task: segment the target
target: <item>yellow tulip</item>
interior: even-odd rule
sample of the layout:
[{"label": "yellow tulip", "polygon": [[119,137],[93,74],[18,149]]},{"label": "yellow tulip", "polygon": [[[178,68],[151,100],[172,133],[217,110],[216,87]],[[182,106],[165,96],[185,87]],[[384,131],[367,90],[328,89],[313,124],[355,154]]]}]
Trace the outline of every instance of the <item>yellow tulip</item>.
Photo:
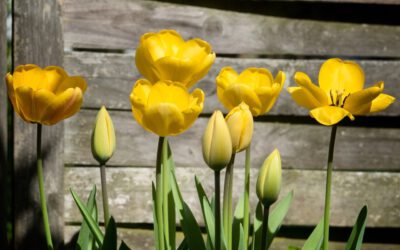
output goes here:
[{"label": "yellow tulip", "polygon": [[199,89],[195,89],[192,93],[188,93],[187,89],[180,83],[168,81],[160,81],[154,84],[144,79],[140,79],[135,84],[130,95],[130,99],[132,106],[133,116],[143,128],[160,136],[176,135],[181,133],[188,129],[197,118],[203,109],[204,97],[203,91]]},{"label": "yellow tulip", "polygon": [[216,79],[217,87],[217,94],[219,99],[226,109],[230,110],[237,106],[242,102],[244,102],[248,105],[253,116],[258,116],[267,112],[271,109],[279,95],[285,80],[285,75],[281,70],[274,79],[269,70],[262,68],[251,68],[245,69],[242,73],[238,74],[232,67],[223,67]]},{"label": "yellow tulip", "polygon": [[103,105],[97,115],[95,126],[92,135],[92,153],[94,157],[100,164],[104,164],[110,159],[113,154],[115,150],[116,144],[116,140],[114,127],[113,122],[109,114]]},{"label": "yellow tulip", "polygon": [[232,142],[233,151],[238,152],[242,151],[248,147],[251,141],[253,132],[253,117],[249,109],[249,106],[242,102],[240,105],[232,109],[228,114],[225,119],[229,128],[230,133]]},{"label": "yellow tulip", "polygon": [[209,120],[204,135],[203,134],[202,147],[203,157],[208,166],[215,171],[219,171],[225,167],[229,162],[231,158],[232,152],[232,145],[231,138],[228,126],[225,121],[223,115],[220,111],[215,111]]},{"label": "yellow tulip", "polygon": [[154,83],[161,80],[167,80],[180,82],[188,88],[192,86],[207,74],[215,59],[215,54],[207,42],[197,38],[185,42],[180,35],[175,30],[163,30],[157,33],[146,33],[141,37],[139,46],[136,51],[136,65],[140,73],[147,79]]},{"label": "yellow tulip", "polygon": [[66,72],[60,67],[54,66],[50,66],[43,69],[33,64],[17,66],[13,74],[7,73],[6,79],[8,95],[16,112],[21,118],[27,122],[37,123],[45,125],[52,125],[60,121],[69,117],[78,112],[82,103],[82,98],[87,86],[85,81],[82,77],[76,76],[68,76]]},{"label": "yellow tulip", "polygon": [[387,94],[383,94],[384,84],[382,81],[369,88],[363,89],[364,85],[364,73],[361,67],[354,62],[334,58],[326,61],[322,66],[319,73],[319,87],[312,83],[311,79],[304,73],[298,71],[295,75],[294,78],[299,87],[290,87],[288,90],[295,102],[299,105],[311,110],[309,114],[320,123],[327,126],[336,124],[347,116],[354,121],[354,115],[364,115],[370,113],[377,112],[386,109],[390,104],[394,102],[395,98]]},{"label": "yellow tulip", "polygon": [[279,151],[276,148],[267,158],[264,162],[259,172],[256,187],[256,192],[259,199],[263,204],[265,206],[269,206],[275,202],[278,198],[280,192],[281,186],[282,173],[281,164],[281,159]]}]

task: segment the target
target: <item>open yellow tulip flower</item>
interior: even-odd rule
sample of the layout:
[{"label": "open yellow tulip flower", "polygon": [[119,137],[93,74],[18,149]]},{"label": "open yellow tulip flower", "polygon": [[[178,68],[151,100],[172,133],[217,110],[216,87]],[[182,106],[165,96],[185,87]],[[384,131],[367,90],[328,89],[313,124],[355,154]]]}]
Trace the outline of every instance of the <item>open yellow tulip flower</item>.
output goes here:
[{"label": "open yellow tulip flower", "polygon": [[248,105],[253,116],[258,116],[267,112],[271,109],[279,95],[285,80],[285,75],[281,70],[274,79],[269,70],[264,68],[248,68],[239,74],[231,67],[223,67],[216,79],[217,87],[217,94],[219,99],[226,109],[231,110],[235,107],[244,102]]},{"label": "open yellow tulip flower", "polygon": [[370,113],[377,112],[386,109],[390,104],[394,102],[395,98],[387,94],[383,94],[384,84],[382,81],[369,88],[363,89],[364,83],[364,73],[361,67],[354,62],[334,58],[326,61],[322,66],[319,73],[319,87],[312,83],[311,79],[304,73],[298,71],[295,75],[294,78],[299,87],[291,87],[287,89],[297,104],[311,110],[309,114],[320,123],[327,126],[336,124],[342,120],[346,116],[353,120],[355,115],[364,115]]},{"label": "open yellow tulip flower", "polygon": [[197,38],[188,41],[184,41],[180,35],[174,30],[162,30],[157,33],[146,33],[141,37],[139,46],[136,51],[136,65],[140,73],[147,79],[154,83],[161,80],[167,80],[180,82],[188,88],[192,86],[207,74],[215,59],[215,54],[212,50],[211,46],[205,41]]},{"label": "open yellow tulip flower", "polygon": [[82,97],[87,87],[86,82],[82,77],[76,76],[70,76],[60,67],[54,66],[50,66],[43,69],[36,65],[30,64],[17,66],[13,74],[8,73],[6,76],[8,95],[16,112],[21,118],[27,122],[37,123],[45,125],[52,125],[75,114],[80,109],[82,102]]},{"label": "open yellow tulip flower", "polygon": [[176,135],[182,133],[192,125],[202,111],[204,102],[204,92],[200,89],[196,89],[191,93],[180,83],[169,81],[160,81],[153,84],[149,81],[145,79],[139,79],[134,86],[130,96],[132,107],[133,116],[143,128],[160,136]]}]

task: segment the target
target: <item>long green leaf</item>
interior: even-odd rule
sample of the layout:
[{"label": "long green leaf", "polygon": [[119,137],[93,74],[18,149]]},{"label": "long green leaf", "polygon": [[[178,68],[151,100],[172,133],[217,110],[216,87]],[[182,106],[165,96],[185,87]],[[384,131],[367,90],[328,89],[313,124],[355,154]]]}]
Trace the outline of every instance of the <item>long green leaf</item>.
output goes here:
[{"label": "long green leaf", "polygon": [[103,244],[101,249],[104,250],[117,250],[117,230],[114,218],[111,216],[107,224],[106,232],[104,238]]},{"label": "long green leaf", "polygon": [[79,209],[81,213],[81,214],[87,223],[96,241],[99,245],[101,247],[103,243],[104,237],[104,236],[95,220],[94,220],[89,212],[81,200],[77,195],[72,189],[70,189],[71,195],[72,193],[73,198]]},{"label": "long green leaf", "polygon": [[368,209],[366,205],[360,210],[360,211],[355,224],[354,225],[348,241],[346,245],[345,250],[360,250],[362,245],[363,238],[365,230],[367,214],[368,214]]},{"label": "long green leaf", "polygon": [[267,249],[270,246],[282,223],[290,207],[292,201],[293,195],[293,191],[292,191],[281,200],[272,211],[269,216],[268,227],[269,232],[267,240]]},{"label": "long green leaf", "polygon": [[166,249],[175,250],[176,248],[175,243],[176,245],[176,229],[175,208],[170,180],[170,171],[173,171],[174,166],[171,149],[170,149],[167,138],[165,137],[162,152],[162,165],[163,187],[163,203],[162,205],[163,213],[165,217],[162,225],[163,225],[164,229],[166,245]]},{"label": "long green leaf", "polygon": [[131,250],[126,244],[123,240],[120,245],[119,250]]},{"label": "long green leaf", "polygon": [[179,246],[178,246],[177,250],[189,250],[189,248],[185,237]]},{"label": "long green leaf", "polygon": [[263,211],[262,205],[261,202],[258,202],[254,218],[253,232],[252,239],[252,250],[259,250],[261,247],[262,231]]},{"label": "long green leaf", "polygon": [[175,201],[175,205],[179,212],[181,224],[189,249],[206,249],[205,244],[201,232],[200,228],[192,212],[188,206],[183,200],[179,187],[177,183],[173,168],[171,168],[170,175],[170,180],[174,201]]},{"label": "long green leaf", "polygon": [[309,237],[304,244],[302,248],[302,250],[320,250],[322,244],[323,238],[323,234],[324,218],[322,218]]},{"label": "long green leaf", "polygon": [[[241,230],[243,227],[244,217],[244,195],[242,195],[239,199],[234,212],[233,222],[232,229],[232,249],[238,249],[239,245],[240,236]],[[243,233],[244,233],[244,229],[243,229]]]},{"label": "long green leaf", "polygon": [[215,243],[215,241],[214,214],[207,196],[201,183],[198,179],[196,175],[195,178],[195,182],[199,200],[201,205],[202,212],[208,237],[207,238],[206,248],[210,250],[214,249]]},{"label": "long green leaf", "polygon": [[158,220],[156,212],[157,211],[156,192],[154,182],[152,182],[152,190],[153,208],[153,225],[154,229],[153,231],[154,235],[155,243],[156,250],[160,250],[160,244],[158,236]]},{"label": "long green leaf", "polygon": [[243,250],[247,250],[245,241],[244,236],[244,232],[242,224],[240,224],[239,228],[240,234],[239,232],[239,237],[238,248],[234,248],[234,249]]},{"label": "long green leaf", "polygon": [[[89,227],[85,219],[82,223],[77,241],[76,250],[92,250],[93,244],[93,237]],[[88,201],[87,202],[87,207],[89,212],[96,221],[97,221],[96,204],[96,186],[94,185],[89,195]]]}]

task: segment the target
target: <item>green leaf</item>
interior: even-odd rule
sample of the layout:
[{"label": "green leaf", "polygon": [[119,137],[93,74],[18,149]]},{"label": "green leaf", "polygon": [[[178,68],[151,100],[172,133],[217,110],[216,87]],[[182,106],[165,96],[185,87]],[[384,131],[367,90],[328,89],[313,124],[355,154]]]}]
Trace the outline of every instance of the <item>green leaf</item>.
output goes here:
[{"label": "green leaf", "polygon": [[232,229],[232,245],[233,249],[238,249],[239,245],[240,235],[242,227],[243,229],[244,213],[244,195],[241,195],[235,209],[234,213]]},{"label": "green leaf", "polygon": [[304,250],[320,250],[322,244],[323,238],[323,234],[324,218],[322,218],[309,237],[304,244],[302,248]]},{"label": "green leaf", "polygon": [[261,202],[258,202],[254,218],[253,232],[252,241],[252,250],[257,250],[261,249],[262,229],[263,214],[263,210]]},{"label": "green leaf", "polygon": [[156,250],[160,250],[160,243],[158,237],[158,221],[156,213],[157,210],[156,209],[157,205],[156,200],[156,192],[154,184],[154,182],[152,182],[152,190],[153,208],[153,224],[154,230],[153,230],[155,242]]},{"label": "green leaf", "polygon": [[176,250],[176,222],[175,207],[174,202],[170,180],[170,172],[174,170],[174,164],[171,150],[168,143],[168,141],[165,137],[164,141],[162,153],[162,175],[166,175],[166,179],[162,181],[166,183],[163,184],[163,196],[164,198],[162,207],[164,212],[162,213],[167,214],[167,218],[165,218],[163,223],[165,236],[167,249]]},{"label": "green leaf", "polygon": [[186,238],[184,238],[180,245],[179,245],[177,250],[189,250],[188,244],[187,243]]},{"label": "green leaf", "polygon": [[171,186],[174,200],[175,201],[175,205],[179,212],[181,224],[189,249],[206,249],[205,244],[201,232],[200,228],[192,212],[188,206],[183,200],[179,187],[177,183],[173,168],[171,168],[170,175]]},{"label": "green leaf", "polygon": [[272,211],[269,216],[268,225],[268,232],[269,230],[267,241],[267,249],[270,246],[282,223],[290,207],[292,200],[293,196],[293,192],[292,190],[289,194],[280,201],[278,203]]},{"label": "green leaf", "polygon": [[[88,225],[86,221],[84,220],[81,225],[81,227],[77,241],[76,250],[92,250],[93,244],[93,236]],[[94,185],[91,191],[86,205],[89,212],[96,221],[97,221],[96,197],[96,186]]]},{"label": "green leaf", "polygon": [[368,214],[368,209],[366,205],[360,210],[360,211],[355,224],[354,225],[348,241],[346,245],[345,250],[360,250],[362,245],[363,238],[365,230],[367,214]]},{"label": "green leaf", "polygon": [[131,250],[126,244],[123,240],[120,245],[119,250]]},{"label": "green leaf", "polygon": [[209,238],[211,242],[212,249],[215,249],[215,220],[213,212],[210,206],[206,197],[203,197],[202,204],[202,205],[204,208],[204,219],[206,226],[207,233]]},{"label": "green leaf", "polygon": [[111,216],[108,222],[105,235],[104,238],[103,244],[101,249],[104,250],[117,250],[117,230],[114,218]]},{"label": "green leaf", "polygon": [[242,224],[240,224],[239,228],[240,234],[239,232],[239,237],[238,248],[234,248],[234,249],[243,250],[247,250],[246,247],[246,245],[244,241],[244,232]]},{"label": "green leaf", "polygon": [[104,238],[104,236],[95,220],[92,218],[91,214],[87,209],[81,200],[77,195],[72,189],[70,189],[71,195],[72,193],[73,198],[79,209],[83,217],[88,224],[89,227],[96,241],[100,247],[102,246]]},{"label": "green leaf", "polygon": [[299,247],[293,246],[288,246],[287,250],[301,250]]}]

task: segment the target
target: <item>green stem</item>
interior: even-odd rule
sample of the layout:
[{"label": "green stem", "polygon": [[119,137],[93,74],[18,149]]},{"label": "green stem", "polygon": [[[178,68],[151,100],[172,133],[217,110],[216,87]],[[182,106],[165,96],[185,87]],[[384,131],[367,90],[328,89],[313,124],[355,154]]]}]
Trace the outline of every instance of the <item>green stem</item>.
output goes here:
[{"label": "green stem", "polygon": [[233,153],[229,162],[226,169],[224,185],[223,210],[223,226],[225,238],[227,241],[228,246],[228,250],[232,250],[232,220],[233,216],[232,203],[232,199],[233,177],[233,170],[235,158],[235,153]]},{"label": "green stem", "polygon": [[215,250],[220,250],[221,248],[221,220],[220,215],[221,211],[220,206],[220,171],[216,171],[214,172],[215,176]]},{"label": "green stem", "polygon": [[332,172],[333,168],[333,157],[335,141],[337,126],[337,125],[332,126],[330,141],[327,166],[326,187],[325,199],[324,220],[324,227],[323,248],[324,250],[328,250],[329,246],[329,231],[330,209],[331,187]]},{"label": "green stem", "polygon": [[162,182],[161,169],[162,157],[161,159],[162,153],[162,148],[165,137],[159,137],[158,147],[157,152],[156,173],[156,205],[155,203],[156,209],[156,213],[158,229],[158,238],[160,249],[160,250],[164,250],[164,235],[162,223],[163,214],[162,205],[163,196],[162,195]]},{"label": "green stem", "polygon": [[105,228],[107,228],[108,222],[110,217],[109,214],[109,207],[107,190],[106,179],[106,168],[105,164],[101,164],[100,169],[101,177],[102,195],[103,203],[104,221]]},{"label": "green stem", "polygon": [[250,218],[249,209],[249,202],[250,182],[250,162],[251,144],[248,144],[250,145],[246,148],[245,163],[245,180],[244,201],[244,217],[243,222],[244,242],[247,247],[248,245],[249,225],[249,216]]},{"label": "green stem", "polygon": [[266,244],[268,235],[268,229],[269,211],[269,207],[271,206],[264,206],[263,220],[262,227],[262,237],[261,250],[266,250],[267,248]]},{"label": "green stem", "polygon": [[163,209],[163,225],[164,235],[166,243],[165,249],[170,249],[171,244],[170,246],[169,225],[169,210],[168,198],[169,184],[169,169],[167,169],[168,165],[167,161],[168,149],[168,143],[166,137],[163,141],[162,148],[162,167],[161,171],[162,177],[162,183],[163,189],[162,187],[163,197],[162,207]]},{"label": "green stem", "polygon": [[48,249],[51,250],[53,249],[53,245],[51,237],[51,234],[47,210],[46,199],[44,188],[43,166],[42,157],[41,142],[42,126],[41,124],[37,124],[37,171],[39,183],[39,188],[40,200],[42,212],[44,227],[46,240]]}]

